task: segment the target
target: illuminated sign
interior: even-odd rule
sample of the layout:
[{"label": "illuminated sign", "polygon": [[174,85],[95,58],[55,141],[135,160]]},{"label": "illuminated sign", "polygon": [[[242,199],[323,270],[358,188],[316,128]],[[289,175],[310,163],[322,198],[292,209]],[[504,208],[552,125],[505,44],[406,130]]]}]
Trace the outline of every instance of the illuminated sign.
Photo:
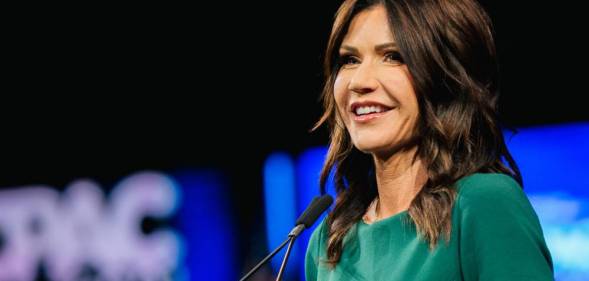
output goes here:
[{"label": "illuminated sign", "polygon": [[141,227],[142,222],[146,217],[163,218],[173,215],[178,204],[178,190],[172,179],[162,174],[147,172],[133,175],[125,179],[113,189],[107,200],[103,191],[96,183],[88,180],[75,181],[62,193],[48,187],[39,186],[18,187],[0,191],[0,280],[35,280],[41,267],[49,280],[171,280],[171,274],[181,265],[180,260],[182,247],[180,238],[176,232],[170,229],[157,229],[148,234],[143,233]]}]

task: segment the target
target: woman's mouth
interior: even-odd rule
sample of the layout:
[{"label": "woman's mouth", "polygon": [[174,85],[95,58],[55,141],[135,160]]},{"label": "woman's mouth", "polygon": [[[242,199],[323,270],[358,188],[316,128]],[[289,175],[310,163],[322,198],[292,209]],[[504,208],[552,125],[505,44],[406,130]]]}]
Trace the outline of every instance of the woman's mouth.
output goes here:
[{"label": "woman's mouth", "polygon": [[393,109],[388,107],[383,106],[376,104],[370,105],[360,105],[352,107],[353,111],[352,110],[353,116],[353,120],[359,122],[367,122],[374,119],[378,118],[384,115],[389,111]]}]

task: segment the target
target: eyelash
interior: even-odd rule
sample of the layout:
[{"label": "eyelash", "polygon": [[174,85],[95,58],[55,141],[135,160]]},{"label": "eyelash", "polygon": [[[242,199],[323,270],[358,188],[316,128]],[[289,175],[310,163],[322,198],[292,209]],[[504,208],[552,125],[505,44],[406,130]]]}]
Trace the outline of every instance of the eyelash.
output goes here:
[{"label": "eyelash", "polygon": [[396,51],[390,51],[385,54],[385,58],[389,58],[394,61],[399,62],[401,64],[405,63],[404,62],[402,58],[400,53]]},{"label": "eyelash", "polygon": [[[340,67],[351,64],[356,64],[360,61],[354,55],[348,54],[344,54],[338,57],[338,64]],[[395,51],[390,51],[386,53],[385,53],[384,57],[386,61],[392,61],[396,62],[400,64],[403,64],[404,62],[399,52]]]},{"label": "eyelash", "polygon": [[[350,54],[344,54],[338,57],[338,65],[341,66],[342,66],[354,63],[358,63],[358,59],[352,55]],[[353,59],[353,63],[352,61]]]}]

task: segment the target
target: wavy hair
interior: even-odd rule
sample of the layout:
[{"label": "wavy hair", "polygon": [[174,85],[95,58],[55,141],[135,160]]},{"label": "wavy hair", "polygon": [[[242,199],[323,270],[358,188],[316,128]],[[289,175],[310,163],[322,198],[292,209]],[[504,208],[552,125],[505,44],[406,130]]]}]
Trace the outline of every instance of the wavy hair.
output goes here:
[{"label": "wavy hair", "polygon": [[403,60],[409,70],[419,106],[420,117],[417,125],[416,157],[422,160],[427,172],[427,181],[410,204],[408,213],[416,228],[433,249],[442,235],[449,241],[451,230],[451,213],[456,194],[454,183],[463,177],[476,172],[496,172],[510,175],[523,186],[520,172],[506,146],[497,116],[498,82],[498,68],[492,28],[489,17],[475,0],[345,0],[337,12],[326,51],[324,63],[325,83],[322,93],[324,113],[315,125],[313,131],[327,122],[330,130],[330,145],[320,177],[321,192],[326,193],[326,183],[332,171],[337,194],[335,206],[329,214],[326,222],[328,227],[327,264],[336,265],[342,254],[344,237],[353,225],[360,220],[377,193],[373,159],[353,146],[349,135],[338,114],[334,98],[334,83],[339,71],[338,50],[353,18],[360,12],[376,5],[385,6],[388,15],[389,25],[400,51]]}]

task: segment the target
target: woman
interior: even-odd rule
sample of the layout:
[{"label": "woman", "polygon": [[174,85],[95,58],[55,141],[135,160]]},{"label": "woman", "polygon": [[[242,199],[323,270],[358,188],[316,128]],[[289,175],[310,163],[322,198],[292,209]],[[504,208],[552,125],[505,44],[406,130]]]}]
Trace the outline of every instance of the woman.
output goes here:
[{"label": "woman", "polygon": [[323,93],[325,112],[316,127],[327,122],[331,130],[330,148],[321,176],[322,193],[331,170],[335,170],[336,205],[311,236],[306,257],[306,280],[553,280],[552,261],[536,214],[522,190],[521,175],[505,144],[496,116],[498,76],[490,19],[474,0],[346,0],[337,13],[325,57],[326,84]]}]

